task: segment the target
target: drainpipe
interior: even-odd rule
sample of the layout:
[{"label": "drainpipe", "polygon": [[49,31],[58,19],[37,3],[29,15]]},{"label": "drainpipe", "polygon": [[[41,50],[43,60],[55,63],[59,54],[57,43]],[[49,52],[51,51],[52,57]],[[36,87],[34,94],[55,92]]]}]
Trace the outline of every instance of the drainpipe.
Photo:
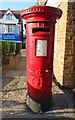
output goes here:
[{"label": "drainpipe", "polygon": [[48,0],[46,0],[44,4],[45,6],[47,4]]},{"label": "drainpipe", "polygon": [[23,22],[22,20],[21,29],[22,35],[21,33],[22,41],[22,50],[23,48]]}]

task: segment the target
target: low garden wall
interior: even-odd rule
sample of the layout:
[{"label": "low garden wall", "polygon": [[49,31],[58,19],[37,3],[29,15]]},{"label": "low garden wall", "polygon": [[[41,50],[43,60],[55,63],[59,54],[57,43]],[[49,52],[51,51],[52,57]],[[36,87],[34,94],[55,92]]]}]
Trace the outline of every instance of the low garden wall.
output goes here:
[{"label": "low garden wall", "polygon": [[15,69],[15,67],[17,63],[21,57],[21,55],[20,51],[22,47],[22,42],[20,41],[10,41],[4,40],[6,41],[2,40],[2,42],[0,39],[0,47],[2,52],[0,53],[2,54],[1,57],[2,55],[1,59],[2,57],[1,61],[2,61],[0,65],[0,75],[3,74],[8,71],[11,70]]},{"label": "low garden wall", "polygon": [[20,52],[15,56],[10,56],[7,58],[9,63],[5,65],[2,66],[2,74],[3,74],[10,70],[14,70],[16,65],[17,63],[18,65],[18,61],[19,61],[21,57],[21,53]]}]

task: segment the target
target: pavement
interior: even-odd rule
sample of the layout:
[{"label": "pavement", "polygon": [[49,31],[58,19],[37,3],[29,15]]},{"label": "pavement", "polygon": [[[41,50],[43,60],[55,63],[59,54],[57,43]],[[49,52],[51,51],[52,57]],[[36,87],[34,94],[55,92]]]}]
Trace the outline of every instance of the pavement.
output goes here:
[{"label": "pavement", "polygon": [[55,83],[53,80],[52,84],[53,104],[51,108],[46,112],[42,114],[36,114],[31,111],[26,105],[26,68],[25,66],[26,62],[26,58],[25,49],[23,50],[21,50],[21,55],[22,55],[20,60],[16,66],[15,70],[12,70],[8,72],[2,76],[2,91],[0,91],[0,118],[3,120],[74,120],[75,118],[75,101],[73,97],[70,93],[70,90],[68,89],[66,89],[56,84]]}]

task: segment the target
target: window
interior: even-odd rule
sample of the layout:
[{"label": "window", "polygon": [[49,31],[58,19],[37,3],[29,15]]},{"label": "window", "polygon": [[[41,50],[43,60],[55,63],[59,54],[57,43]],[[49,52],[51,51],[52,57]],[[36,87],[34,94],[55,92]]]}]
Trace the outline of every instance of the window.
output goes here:
[{"label": "window", "polygon": [[11,14],[7,14],[6,17],[7,20],[12,20],[12,15]]},{"label": "window", "polygon": [[14,33],[14,25],[6,25],[5,28],[5,33]]},{"label": "window", "polygon": [[21,25],[19,25],[19,32],[23,31],[21,29]]},{"label": "window", "polygon": [[11,32],[13,32],[13,26],[12,25],[8,25],[8,30],[9,34]]}]

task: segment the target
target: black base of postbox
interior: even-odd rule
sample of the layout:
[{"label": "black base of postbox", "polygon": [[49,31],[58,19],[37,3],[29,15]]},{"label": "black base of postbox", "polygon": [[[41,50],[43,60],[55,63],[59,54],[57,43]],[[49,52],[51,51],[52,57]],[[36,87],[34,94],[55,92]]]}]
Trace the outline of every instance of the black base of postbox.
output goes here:
[{"label": "black base of postbox", "polygon": [[32,97],[27,94],[26,99],[26,103],[29,108],[35,113],[42,113],[48,111],[52,106],[52,95],[47,97],[48,98],[44,98],[40,99]]}]

